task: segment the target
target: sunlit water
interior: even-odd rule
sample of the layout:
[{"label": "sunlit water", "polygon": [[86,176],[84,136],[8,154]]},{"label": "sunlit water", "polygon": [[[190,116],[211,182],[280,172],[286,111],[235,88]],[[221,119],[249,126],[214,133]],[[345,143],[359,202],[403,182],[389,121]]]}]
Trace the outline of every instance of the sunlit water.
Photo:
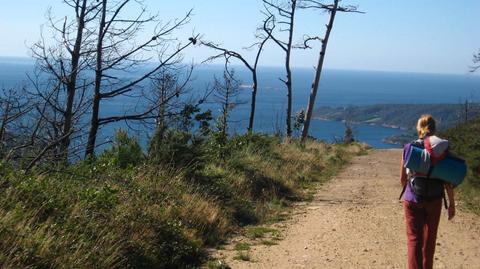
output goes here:
[{"label": "sunlit water", "polygon": [[[468,74],[460,75],[401,73],[361,71],[327,70],[323,74],[317,98],[316,106],[338,106],[399,103],[406,104],[439,103],[459,103],[465,100],[478,101],[480,94],[480,77]],[[282,68],[267,67],[259,69],[259,87],[254,131],[270,133],[278,131],[285,132],[286,96],[286,90],[284,84],[278,79],[284,77]],[[30,85],[25,74],[32,71],[32,62],[24,59],[12,58],[0,58],[0,87],[5,88]],[[231,113],[231,132],[241,133],[245,132],[247,126],[250,107],[250,73],[240,66],[236,66],[236,73],[242,84],[242,92],[238,98],[245,103],[238,105]],[[353,127],[355,138],[376,148],[385,148],[398,147],[382,142],[385,138],[403,132],[397,129],[356,123]],[[299,68],[294,70],[293,77],[293,111],[297,112],[306,106],[313,76],[313,69],[305,69]],[[213,76],[221,77],[222,71],[222,66],[201,66],[196,68],[190,86],[192,95],[201,95],[212,84]],[[320,120],[313,120],[311,127],[311,135],[319,139],[330,141],[339,140],[344,135],[345,127],[343,122]],[[122,98],[105,104],[102,115],[111,115],[116,113],[119,108],[128,107],[131,100]],[[125,127],[124,123],[118,123],[106,127],[101,130],[101,140],[109,139],[115,128]],[[211,108],[215,114],[219,107],[214,104],[207,104],[204,108]],[[145,130],[134,131],[142,140],[145,136]]]}]

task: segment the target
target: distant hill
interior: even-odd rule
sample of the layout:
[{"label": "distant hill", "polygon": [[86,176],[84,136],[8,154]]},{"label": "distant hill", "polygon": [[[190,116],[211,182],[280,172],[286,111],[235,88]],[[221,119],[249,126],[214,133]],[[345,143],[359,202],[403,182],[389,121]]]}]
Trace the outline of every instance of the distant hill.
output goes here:
[{"label": "distant hill", "polygon": [[[445,130],[467,120],[480,116],[480,103],[470,103],[466,104],[384,104],[361,106],[335,107],[320,107],[314,112],[313,117],[319,119],[342,121],[348,121],[352,123],[358,123],[375,125],[403,129],[405,133],[385,138],[383,142],[394,144],[403,144],[408,142],[416,137],[415,124],[420,115],[428,113],[434,116],[438,123],[437,129],[441,130]],[[467,114],[465,111],[467,107]]]},{"label": "distant hill", "polygon": [[[314,113],[313,117],[321,119],[343,121],[349,121],[353,123],[360,123],[385,126],[404,129],[405,130],[414,130],[416,122],[420,115],[425,113],[432,114],[438,121],[439,129],[445,129],[453,126],[460,122],[465,121],[465,104],[381,104],[377,105],[358,106],[338,107],[320,107]],[[480,114],[480,103],[468,103],[468,118],[474,118]]]}]

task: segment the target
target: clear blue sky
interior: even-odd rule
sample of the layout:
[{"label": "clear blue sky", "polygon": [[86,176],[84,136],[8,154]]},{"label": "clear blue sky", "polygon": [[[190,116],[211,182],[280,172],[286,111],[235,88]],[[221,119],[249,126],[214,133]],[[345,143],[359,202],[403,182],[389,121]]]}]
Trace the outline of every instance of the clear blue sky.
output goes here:
[{"label": "clear blue sky", "polygon": [[[344,4],[358,5],[367,14],[338,14],[327,53],[325,67],[333,69],[348,69],[440,73],[466,73],[471,62],[472,54],[480,49],[480,0],[449,1],[445,0],[362,0],[343,0]],[[151,12],[158,12],[165,21],[182,16],[189,8],[194,8],[194,16],[190,24],[183,28],[177,36],[181,39],[185,39],[193,32],[202,34],[204,39],[221,43],[228,48],[239,50],[253,42],[255,29],[262,19],[260,0],[181,0],[171,1],[145,0],[145,4],[151,8]],[[1,0],[0,19],[0,56],[29,56],[28,46],[38,39],[40,32],[40,25],[45,22],[45,13],[48,7],[52,7],[54,13],[61,17],[68,10],[61,4],[62,0],[23,0],[11,1]],[[323,33],[328,18],[326,14],[300,11],[298,17],[296,41],[300,41],[303,33]],[[316,61],[318,49],[310,51],[295,51],[293,66],[312,67]],[[262,65],[278,66],[283,64],[283,55],[275,46],[269,46],[262,59]],[[201,62],[213,52],[206,49],[194,48],[189,50],[185,56],[185,60]]]}]

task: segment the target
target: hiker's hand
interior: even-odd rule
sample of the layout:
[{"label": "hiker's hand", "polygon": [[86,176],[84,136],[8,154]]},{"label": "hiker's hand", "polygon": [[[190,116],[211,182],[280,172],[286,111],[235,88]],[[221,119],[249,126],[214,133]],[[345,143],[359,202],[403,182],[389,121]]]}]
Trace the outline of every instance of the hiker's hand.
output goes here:
[{"label": "hiker's hand", "polygon": [[449,207],[448,208],[448,220],[452,220],[454,218],[455,214],[455,205],[454,203],[450,203]]}]

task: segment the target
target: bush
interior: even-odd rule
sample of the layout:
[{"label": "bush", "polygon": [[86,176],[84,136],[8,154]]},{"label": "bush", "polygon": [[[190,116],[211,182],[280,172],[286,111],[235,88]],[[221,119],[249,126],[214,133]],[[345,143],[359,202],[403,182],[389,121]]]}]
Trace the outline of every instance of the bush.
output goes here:
[{"label": "bush", "polygon": [[106,150],[100,155],[100,159],[109,162],[113,163],[116,167],[125,168],[131,166],[136,166],[140,164],[144,161],[145,157],[143,153],[142,149],[138,142],[136,138],[129,137],[127,132],[124,130],[117,130],[114,140],[112,148]]},{"label": "bush", "polygon": [[480,215],[480,139],[477,134],[480,133],[480,118],[476,119],[468,122],[442,132],[442,136],[449,140],[450,147],[450,151],[466,160],[468,167],[467,176],[464,183],[459,186],[460,196],[467,206]]},{"label": "bush", "polygon": [[160,164],[171,165],[176,168],[195,167],[198,169],[204,163],[205,154],[203,144],[203,139],[195,137],[195,136],[188,132],[179,130],[170,130],[157,130],[154,136],[151,140],[149,144],[148,154],[150,162]]}]

